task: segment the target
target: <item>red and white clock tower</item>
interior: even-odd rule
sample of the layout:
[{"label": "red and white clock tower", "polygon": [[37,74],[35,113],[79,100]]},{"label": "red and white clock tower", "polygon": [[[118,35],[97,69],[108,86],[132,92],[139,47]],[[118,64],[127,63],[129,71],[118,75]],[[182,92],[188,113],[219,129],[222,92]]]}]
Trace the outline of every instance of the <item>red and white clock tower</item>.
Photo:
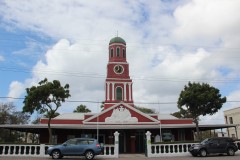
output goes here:
[{"label": "red and white clock tower", "polygon": [[129,64],[127,63],[126,56],[126,42],[120,37],[115,37],[110,40],[109,45],[109,60],[107,66],[107,75],[105,85],[105,97],[104,109],[106,109],[114,105],[114,104],[122,102],[128,104],[132,106],[134,106],[133,102],[132,89],[132,80],[130,79],[129,72]]}]

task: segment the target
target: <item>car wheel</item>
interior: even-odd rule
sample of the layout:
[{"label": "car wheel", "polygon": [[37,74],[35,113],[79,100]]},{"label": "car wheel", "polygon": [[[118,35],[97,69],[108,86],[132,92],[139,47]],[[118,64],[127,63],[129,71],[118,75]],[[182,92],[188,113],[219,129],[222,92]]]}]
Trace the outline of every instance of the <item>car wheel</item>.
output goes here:
[{"label": "car wheel", "polygon": [[206,157],[207,155],[207,153],[205,149],[201,149],[199,152],[200,156],[202,157]]},{"label": "car wheel", "polygon": [[86,159],[88,160],[92,160],[94,157],[94,153],[91,151],[86,151],[85,156]]},{"label": "car wheel", "polygon": [[60,151],[58,150],[54,150],[52,153],[52,158],[55,159],[60,159],[64,156],[62,156]]},{"label": "car wheel", "polygon": [[227,153],[227,155],[232,156],[236,155],[235,154],[235,152],[232,148],[228,148]]}]

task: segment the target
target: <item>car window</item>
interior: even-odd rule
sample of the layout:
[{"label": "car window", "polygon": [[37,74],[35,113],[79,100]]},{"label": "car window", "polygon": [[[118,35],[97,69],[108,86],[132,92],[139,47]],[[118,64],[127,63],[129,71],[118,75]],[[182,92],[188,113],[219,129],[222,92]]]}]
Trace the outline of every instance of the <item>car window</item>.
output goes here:
[{"label": "car window", "polygon": [[227,139],[220,139],[219,142],[219,144],[225,144],[227,141]]},{"label": "car window", "polygon": [[214,139],[210,142],[213,144],[218,144],[218,139]]},{"label": "car window", "polygon": [[208,144],[208,142],[212,139],[208,139],[208,138],[204,140],[200,143],[203,144]]},{"label": "car window", "polygon": [[89,144],[93,144],[94,142],[94,140],[89,140],[89,142],[88,140]]},{"label": "car window", "polygon": [[227,141],[230,142],[234,142],[234,140],[230,138],[229,137]]},{"label": "car window", "polygon": [[88,140],[80,140],[76,143],[81,144],[88,144]]},{"label": "car window", "polygon": [[76,139],[71,139],[67,141],[66,144],[69,145],[76,145]]}]

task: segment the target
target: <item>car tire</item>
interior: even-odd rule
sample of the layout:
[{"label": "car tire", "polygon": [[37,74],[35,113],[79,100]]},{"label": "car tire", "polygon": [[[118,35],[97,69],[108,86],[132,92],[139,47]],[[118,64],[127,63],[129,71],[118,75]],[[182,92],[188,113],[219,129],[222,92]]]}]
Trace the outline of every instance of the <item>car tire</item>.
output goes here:
[{"label": "car tire", "polygon": [[236,155],[235,154],[235,152],[233,148],[228,148],[227,151],[227,155],[232,156]]},{"label": "car tire", "polygon": [[94,154],[93,151],[86,151],[85,154],[85,158],[88,160],[92,160],[94,158]]},{"label": "car tire", "polygon": [[52,154],[52,159],[60,159],[64,156],[62,156],[60,151],[59,150],[56,150],[52,151],[52,152],[51,156]]},{"label": "car tire", "polygon": [[207,155],[207,151],[205,149],[201,149],[199,152],[199,155],[202,157],[206,157]]}]

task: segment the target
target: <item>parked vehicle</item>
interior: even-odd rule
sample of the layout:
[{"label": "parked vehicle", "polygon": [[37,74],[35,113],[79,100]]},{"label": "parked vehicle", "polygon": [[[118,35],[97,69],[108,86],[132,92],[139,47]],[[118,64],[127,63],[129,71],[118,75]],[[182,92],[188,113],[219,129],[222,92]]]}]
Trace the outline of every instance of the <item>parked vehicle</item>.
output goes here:
[{"label": "parked vehicle", "polygon": [[238,150],[238,148],[234,142],[235,141],[231,138],[225,137],[218,137],[214,138],[208,138],[204,140],[199,144],[195,144],[193,145],[189,148],[189,152],[194,156],[199,156],[197,155],[204,157],[210,154],[221,154],[225,153],[230,156],[234,156],[236,151]]},{"label": "parked vehicle", "polygon": [[92,160],[93,159],[95,155],[99,155],[102,151],[102,148],[96,139],[88,138],[73,138],[75,139],[71,139],[60,145],[53,146],[48,148],[47,151],[48,154],[54,159],[59,159],[63,157],[64,156],[86,156],[84,157],[88,160]]}]

